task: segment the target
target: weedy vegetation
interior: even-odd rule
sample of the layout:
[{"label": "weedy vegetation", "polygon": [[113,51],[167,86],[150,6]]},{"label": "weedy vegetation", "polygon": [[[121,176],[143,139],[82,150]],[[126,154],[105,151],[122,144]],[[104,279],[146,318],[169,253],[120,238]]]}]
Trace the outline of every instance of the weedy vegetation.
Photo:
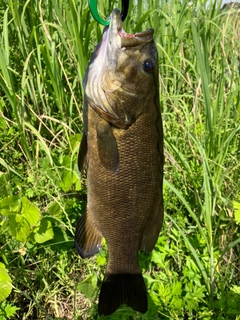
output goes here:
[{"label": "weedy vegetation", "polygon": [[[84,177],[80,179],[76,164],[82,129],[82,106],[83,100],[82,79],[92,52],[101,37],[102,27],[91,18],[87,1],[1,0],[0,5],[0,226],[0,319],[97,319],[97,298],[107,258],[106,245],[96,257],[86,260],[80,258],[73,246],[74,227],[86,204],[86,185]],[[129,14],[124,24],[126,32],[134,32],[151,27],[155,28],[155,39],[159,53],[160,94],[165,136],[165,178],[164,183],[165,217],[164,226],[152,254],[139,253],[139,259],[149,293],[149,310],[145,316],[123,306],[110,319],[240,319],[240,149],[240,107],[239,26],[237,22],[237,13],[220,12],[220,4],[213,2],[207,5],[205,1],[137,1],[131,0]],[[117,1],[99,1],[99,13],[109,15],[113,7],[121,7]]]}]

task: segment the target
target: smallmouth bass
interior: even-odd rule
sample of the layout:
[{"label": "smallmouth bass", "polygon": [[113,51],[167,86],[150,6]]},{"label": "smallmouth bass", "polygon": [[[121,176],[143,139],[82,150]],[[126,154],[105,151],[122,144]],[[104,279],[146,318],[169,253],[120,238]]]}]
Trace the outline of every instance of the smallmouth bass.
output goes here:
[{"label": "smallmouth bass", "polygon": [[83,81],[85,91],[83,112],[84,130],[79,152],[78,164],[80,172],[87,164],[87,207],[85,212],[80,218],[77,224],[75,236],[75,247],[82,258],[90,257],[100,250],[102,236],[106,239],[108,250],[108,262],[105,275],[100,292],[98,310],[100,315],[110,315],[119,308],[121,304],[125,304],[142,313],[147,312],[147,295],[146,288],[138,262],[138,251],[143,250],[151,252],[156,242],[163,222],[163,200],[162,193],[164,157],[163,150],[163,132],[159,101],[158,62],[157,50],[153,38],[154,29],[150,29],[144,32],[133,34],[128,34],[123,30],[119,9],[114,9],[110,18],[110,26],[105,28],[103,34],[101,42],[97,46],[90,62]]}]

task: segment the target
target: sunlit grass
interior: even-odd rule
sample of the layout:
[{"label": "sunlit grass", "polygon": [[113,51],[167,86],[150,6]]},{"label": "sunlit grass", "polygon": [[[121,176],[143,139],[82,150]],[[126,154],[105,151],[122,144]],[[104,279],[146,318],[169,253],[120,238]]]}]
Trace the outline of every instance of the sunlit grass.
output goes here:
[{"label": "sunlit grass", "polygon": [[[237,319],[239,279],[239,225],[235,222],[232,202],[239,198],[240,148],[240,109],[239,44],[238,34],[232,26],[236,26],[236,15],[220,13],[220,4],[199,2],[192,4],[186,1],[130,1],[130,13],[123,25],[127,32],[136,32],[153,27],[159,58],[160,95],[165,135],[165,170],[164,193],[166,214],[164,227],[154,251],[150,257],[140,253],[140,265],[146,271],[145,276],[150,298],[148,314],[142,316],[122,307],[111,319],[184,319],[212,319],[216,316],[228,319]],[[0,170],[0,201],[9,196],[25,196],[41,210],[41,218],[50,221],[54,232],[54,238],[42,244],[35,243],[30,239],[23,243],[16,241],[2,220],[0,255],[13,281],[14,290],[6,302],[21,308],[17,313],[23,319],[97,319],[96,303],[99,285],[106,260],[106,252],[102,251],[97,259],[81,260],[72,248],[75,223],[85,206],[86,194],[84,179],[80,185],[76,164],[78,148],[81,137],[83,92],[82,81],[90,56],[101,37],[102,28],[92,18],[86,1],[29,1],[23,2],[3,0],[0,5]],[[99,1],[99,12],[104,17],[108,16],[113,7],[120,7],[120,1]],[[78,284],[85,278],[84,292],[80,294]]]}]

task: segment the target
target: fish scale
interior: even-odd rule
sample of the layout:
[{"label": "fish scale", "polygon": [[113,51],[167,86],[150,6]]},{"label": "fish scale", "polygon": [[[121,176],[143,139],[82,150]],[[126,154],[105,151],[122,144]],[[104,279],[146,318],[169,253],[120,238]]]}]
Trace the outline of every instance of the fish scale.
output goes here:
[{"label": "fish scale", "polygon": [[[126,304],[137,311],[147,312],[147,296],[145,284],[138,263],[138,250],[151,251],[156,243],[163,219],[163,202],[162,191],[164,158],[163,153],[163,133],[159,102],[158,68],[157,51],[152,37],[153,29],[131,37],[122,31],[120,13],[116,8],[111,16],[110,27],[105,29],[102,42],[97,47],[85,76],[84,83],[85,89],[84,112],[84,132],[79,154],[79,163],[80,171],[87,162],[87,210],[80,219],[77,225],[75,237],[75,245],[80,255],[84,258],[97,253],[101,247],[101,237],[105,237],[108,249],[108,262],[100,293],[98,310],[100,315],[108,315],[114,312],[122,304]],[[104,85],[107,89],[107,81],[114,81],[123,85],[106,97],[100,99],[98,95],[108,95],[101,89],[101,79],[105,79]],[[144,71],[144,61],[147,61],[148,68]],[[131,61],[126,60],[127,56],[131,56]],[[111,77],[105,75],[111,72]],[[123,120],[123,110],[126,116]],[[137,81],[135,85],[131,83]]]}]

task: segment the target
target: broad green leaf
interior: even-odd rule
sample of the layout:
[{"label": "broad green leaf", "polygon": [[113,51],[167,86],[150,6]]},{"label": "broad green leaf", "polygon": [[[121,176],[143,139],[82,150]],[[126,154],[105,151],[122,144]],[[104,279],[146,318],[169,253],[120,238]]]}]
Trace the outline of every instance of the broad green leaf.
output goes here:
[{"label": "broad green leaf", "polygon": [[18,196],[10,196],[3,198],[0,202],[0,214],[7,217],[12,214],[19,212],[20,208],[21,202]]},{"label": "broad green leaf", "polygon": [[81,189],[81,180],[78,178],[75,183],[75,189],[76,191],[80,191]]},{"label": "broad green leaf", "polygon": [[10,231],[13,237],[17,239],[18,241],[25,242],[30,234],[31,232],[31,230],[27,220],[23,219],[25,218],[19,214],[14,214],[16,215],[11,215],[9,218],[9,225]]},{"label": "broad green leaf", "polygon": [[34,236],[36,242],[39,243],[43,243],[47,241],[52,239],[54,236],[53,230],[52,227],[51,221],[50,221],[45,218],[44,217],[41,221],[40,227],[36,230],[36,232]]},{"label": "broad green leaf", "polygon": [[89,283],[81,283],[77,286],[77,290],[81,292],[86,298],[91,298],[93,297],[95,292],[96,292],[96,288],[92,285]]},{"label": "broad green leaf", "polygon": [[69,138],[71,146],[72,149],[79,148],[82,137],[82,135],[78,133],[79,134],[73,135],[72,134]]},{"label": "broad green leaf", "polygon": [[0,302],[4,301],[10,294],[12,289],[12,285],[11,287],[12,282],[10,277],[9,276],[4,264],[2,263],[0,263]]},{"label": "broad green leaf", "polygon": [[31,202],[25,197],[21,198],[22,206],[21,214],[27,221],[31,227],[32,227],[37,224],[40,218],[40,212],[38,208]]},{"label": "broad green leaf", "polygon": [[77,290],[78,290],[82,293],[88,298],[92,298],[95,295],[96,291],[97,282],[97,278],[96,274],[93,273],[86,278],[79,284],[77,286]]},{"label": "broad green leaf", "polygon": [[71,168],[66,168],[68,169],[65,169],[62,175],[62,180],[60,184],[59,184],[63,191],[66,192],[70,190],[72,186],[72,185],[76,183],[77,188],[80,189],[81,185],[81,184],[77,182],[80,181],[80,180],[75,173],[76,172],[73,172]]},{"label": "broad green leaf", "polygon": [[47,243],[48,246],[51,246],[51,249],[56,251],[59,252],[59,250],[69,250],[69,248],[72,248],[74,244],[73,241],[73,237],[72,237],[69,239],[65,230],[63,227],[60,227],[52,226],[53,231],[54,235],[52,239],[50,239]]},{"label": "broad green leaf", "polygon": [[152,256],[151,258],[152,262],[153,262],[159,266],[159,267],[163,267],[164,256],[159,252],[155,250],[152,251]]},{"label": "broad green leaf", "polygon": [[147,274],[145,274],[143,275],[144,279],[144,280],[146,284],[147,288],[149,288],[150,290],[151,285],[156,282],[156,279],[155,279],[151,276]]},{"label": "broad green leaf", "polygon": [[98,254],[96,261],[97,259],[97,264],[100,266],[106,265],[106,263],[107,261],[105,256],[99,255]]},{"label": "broad green leaf", "polygon": [[20,199],[17,197],[10,197],[3,199],[0,204],[0,209],[3,215],[6,215],[8,219],[6,222],[9,226],[11,234],[19,241],[25,242],[29,236],[32,231],[33,227],[36,226],[39,221],[40,217],[40,213],[38,208],[31,202],[25,197]]},{"label": "broad green leaf", "polygon": [[236,222],[239,224],[240,224],[240,201],[234,201],[233,203],[234,209],[234,213]]},{"label": "broad green leaf", "polygon": [[50,215],[50,216],[55,217],[57,217],[61,219],[63,212],[63,210],[58,202],[54,202],[49,206],[48,211]]},{"label": "broad green leaf", "polygon": [[64,171],[62,175],[62,183],[61,181],[60,186],[64,192],[66,192],[70,190],[72,185],[72,177],[73,173],[69,170],[71,169],[68,169],[64,170]]},{"label": "broad green leaf", "polygon": [[232,291],[237,294],[239,295],[239,299],[240,297],[240,286],[235,285],[231,288],[231,292]]}]

